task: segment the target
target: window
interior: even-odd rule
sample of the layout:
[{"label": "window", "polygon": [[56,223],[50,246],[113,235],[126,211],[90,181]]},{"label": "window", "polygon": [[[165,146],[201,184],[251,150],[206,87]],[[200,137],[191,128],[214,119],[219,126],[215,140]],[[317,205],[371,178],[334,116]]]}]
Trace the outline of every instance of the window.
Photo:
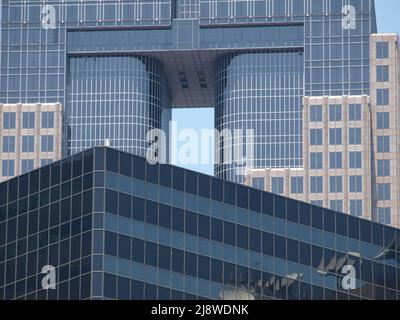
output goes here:
[{"label": "window", "polygon": [[390,160],[378,160],[377,163],[377,172],[379,177],[389,177],[390,175]]},{"label": "window", "polygon": [[377,115],[377,129],[388,129],[390,128],[389,119],[389,112],[378,112]]},{"label": "window", "polygon": [[303,177],[291,177],[291,193],[294,194],[302,194],[303,192]]},{"label": "window", "polygon": [[323,169],[323,153],[310,153],[310,169]]},{"label": "window", "polygon": [[22,128],[25,129],[34,129],[35,127],[35,113],[33,112],[23,112],[22,115],[22,120],[23,118],[22,124]]},{"label": "window", "polygon": [[389,80],[389,66],[385,65],[383,66],[377,66],[377,75],[376,73],[377,78],[377,82],[388,82]]},{"label": "window", "polygon": [[282,195],[284,192],[284,178],[282,177],[272,177],[271,180],[271,191],[272,193]]},{"label": "window", "polygon": [[362,152],[349,152],[349,168],[352,169],[357,169],[362,168]]},{"label": "window", "polygon": [[331,200],[330,203],[330,209],[338,212],[343,212],[343,201],[341,200]]},{"label": "window", "polygon": [[28,159],[26,160],[21,160],[21,174],[23,174],[27,172],[32,171],[34,168],[34,160],[32,159]]},{"label": "window", "polygon": [[313,105],[311,106],[310,107],[310,122],[322,122],[323,115],[322,114],[322,105]]},{"label": "window", "polygon": [[314,146],[321,145],[322,145],[322,129],[310,129],[310,145]]},{"label": "window", "polygon": [[343,192],[343,180],[342,176],[331,176],[330,179],[330,193],[339,193]]},{"label": "window", "polygon": [[391,188],[390,183],[379,183],[381,184],[377,184],[378,194],[378,200],[385,201],[390,200],[391,198],[391,194],[390,196],[391,190]]},{"label": "window", "polygon": [[377,42],[376,45],[376,58],[379,59],[388,59],[389,57],[389,43],[387,42]]},{"label": "window", "polygon": [[323,192],[323,177],[317,176],[319,177],[310,177],[310,189],[311,193],[316,194],[324,193]]},{"label": "window", "polygon": [[323,207],[323,200],[314,200],[310,201],[311,204],[316,206]]},{"label": "window", "polygon": [[378,136],[377,139],[377,152],[380,153],[385,153],[390,152],[390,137],[388,136]]},{"label": "window", "polygon": [[377,213],[377,222],[380,223],[390,225],[391,223],[391,208],[378,208]]},{"label": "window", "polygon": [[54,128],[54,112],[42,112],[42,128]]},{"label": "window", "polygon": [[333,128],[329,129],[329,137],[330,145],[341,145],[342,143],[342,129],[340,128]]},{"label": "window", "polygon": [[2,160],[2,176],[5,177],[10,177],[14,176],[14,160]]},{"label": "window", "polygon": [[342,153],[340,152],[331,152],[330,151],[329,156],[330,169],[342,169]]},{"label": "window", "polygon": [[341,121],[342,119],[342,106],[340,105],[330,105],[329,108],[329,121],[333,122],[337,121]]},{"label": "window", "polygon": [[22,136],[22,146],[21,151],[24,152],[34,152],[34,143],[35,137],[33,136]]},{"label": "window", "polygon": [[15,129],[16,127],[16,113],[14,112],[4,112],[3,115],[3,129]]},{"label": "window", "polygon": [[258,189],[265,191],[264,190],[264,180],[266,180],[262,177],[254,177],[256,178],[252,178],[252,187]]},{"label": "window", "polygon": [[361,133],[362,132],[361,128],[349,128],[349,144],[352,145],[358,145],[362,144],[362,140]]},{"label": "window", "polygon": [[349,121],[358,121],[362,120],[361,105],[362,104],[350,104],[349,107]]},{"label": "window", "polygon": [[52,163],[53,161],[53,159],[41,159],[41,166],[45,166]]},{"label": "window", "polygon": [[358,193],[362,192],[362,176],[349,176],[349,190],[350,192],[354,192]]},{"label": "window", "polygon": [[3,152],[8,153],[15,152],[15,137],[13,136],[4,136],[3,139]]},{"label": "window", "polygon": [[53,136],[50,136],[46,135],[41,137],[41,151],[44,152],[52,152],[54,149],[54,140]]},{"label": "window", "polygon": [[389,104],[389,89],[377,89],[377,105],[380,106],[388,106]]},{"label": "window", "polygon": [[362,216],[363,204],[362,200],[350,200],[349,204],[350,210],[350,214],[353,216],[360,217]]}]

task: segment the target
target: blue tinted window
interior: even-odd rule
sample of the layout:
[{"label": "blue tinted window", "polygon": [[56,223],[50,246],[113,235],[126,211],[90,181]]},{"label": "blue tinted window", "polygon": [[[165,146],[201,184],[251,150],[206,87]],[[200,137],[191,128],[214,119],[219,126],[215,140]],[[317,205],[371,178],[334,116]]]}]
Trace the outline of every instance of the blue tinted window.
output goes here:
[{"label": "blue tinted window", "polygon": [[252,178],[252,187],[257,189],[264,190],[264,182],[266,180],[262,177],[255,177],[257,178]]},{"label": "blue tinted window", "polygon": [[390,175],[390,160],[377,160],[377,173],[379,177],[389,177]]},{"label": "blue tinted window", "polygon": [[291,177],[291,193],[294,194],[301,194],[304,192],[303,189],[303,177]]},{"label": "blue tinted window", "polygon": [[22,146],[21,151],[24,152],[34,152],[34,148],[35,138],[34,136],[22,136],[21,141],[22,139]]},{"label": "blue tinted window", "polygon": [[35,127],[35,113],[33,112],[23,112],[22,115],[22,128],[25,129],[34,129]]},{"label": "blue tinted window", "polygon": [[172,212],[172,228],[177,231],[182,232],[184,232],[184,211],[181,209],[173,207]]},{"label": "blue tinted window", "polygon": [[350,214],[357,217],[361,217],[363,212],[363,201],[361,200],[350,200],[349,205],[350,210]]},{"label": "blue tinted window", "polygon": [[310,145],[314,146],[318,145],[322,145],[322,129],[310,129]]},{"label": "blue tinted window", "polygon": [[342,119],[342,106],[340,105],[329,105],[329,121],[334,122],[343,120]]},{"label": "blue tinted window", "polygon": [[310,169],[322,169],[323,167],[323,153],[321,152],[317,153],[310,153]]},{"label": "blue tinted window", "polygon": [[375,67],[378,69],[376,69],[377,75],[376,73],[377,78],[377,82],[388,82],[389,80],[389,66],[385,65],[385,66],[378,65],[380,66]]},{"label": "blue tinted window", "polygon": [[42,112],[42,128],[54,128],[54,112]]},{"label": "blue tinted window", "polygon": [[355,169],[362,168],[362,152],[349,152],[349,168],[351,169]]},{"label": "blue tinted window", "polygon": [[197,224],[198,226],[197,218],[197,214],[194,213],[189,211],[186,211],[185,220],[185,232],[191,234],[195,236],[197,236]]},{"label": "blue tinted window", "polygon": [[16,113],[14,112],[4,112],[3,115],[3,129],[15,129],[16,127]]},{"label": "blue tinted window", "polygon": [[144,241],[139,239],[133,239],[132,241],[132,245],[131,249],[132,251],[131,256],[134,262],[135,261],[140,263],[144,263]]},{"label": "blue tinted window", "polygon": [[145,213],[145,200],[141,198],[133,197],[133,204],[132,217],[137,220],[144,221]]},{"label": "blue tinted window", "polygon": [[218,219],[212,218],[211,221],[211,239],[215,241],[222,242],[223,240],[223,223],[222,221]]},{"label": "blue tinted window", "polygon": [[354,192],[358,193],[362,192],[362,176],[349,176],[349,190],[350,192]]},{"label": "blue tinted window", "polygon": [[210,239],[210,218],[206,216],[202,215],[199,215],[198,218],[198,222],[199,226],[198,227],[199,237],[202,237],[206,239]]},{"label": "blue tinted window", "polygon": [[341,200],[330,200],[330,209],[331,209],[338,212],[343,212],[343,201]]},{"label": "blue tinted window", "polygon": [[310,122],[322,122],[322,114],[323,116],[322,109],[322,105],[311,105],[310,108]]},{"label": "blue tinted window", "polygon": [[23,174],[27,172],[32,171],[34,168],[34,160],[30,159],[26,159],[28,160],[21,160],[21,174]]},{"label": "blue tinted window", "polygon": [[333,176],[329,178],[330,180],[330,193],[339,193],[343,192],[343,177],[341,176]]},{"label": "blue tinted window", "polygon": [[388,136],[378,136],[377,139],[377,152],[380,153],[386,153],[390,152],[390,137]]},{"label": "blue tinted window", "polygon": [[54,137],[49,135],[46,135],[41,137],[41,151],[44,152],[53,152],[54,150]]},{"label": "blue tinted window", "polygon": [[377,209],[377,217],[376,221],[380,223],[390,225],[391,223],[391,208],[389,207],[381,207]]},{"label": "blue tinted window", "polygon": [[349,144],[352,145],[358,145],[362,143],[362,137],[361,132],[362,134],[362,129],[360,128],[349,128]]},{"label": "blue tinted window", "polygon": [[310,177],[310,192],[314,194],[318,193],[322,193],[323,191],[323,177]]},{"label": "blue tinted window", "polygon": [[5,177],[11,177],[15,175],[14,166],[14,160],[2,160],[2,176]]},{"label": "blue tinted window", "polygon": [[358,121],[362,120],[361,105],[359,104],[350,104],[349,107],[349,121]]},{"label": "blue tinted window", "polygon": [[329,141],[330,145],[341,145],[342,143],[342,129],[340,128],[333,128],[329,129]]},{"label": "blue tinted window", "polygon": [[4,136],[3,139],[3,152],[8,153],[10,153],[15,152],[15,137],[13,136]]},{"label": "blue tinted window", "polygon": [[342,169],[343,165],[342,157],[342,153],[340,152],[330,152],[329,155],[329,161],[330,169]]},{"label": "blue tinted window", "polygon": [[390,119],[389,112],[377,112],[377,129],[389,129],[390,127]]},{"label": "blue tinted window", "polygon": [[376,45],[376,58],[379,59],[388,59],[389,57],[389,43],[387,42],[377,42]]},{"label": "blue tinted window", "polygon": [[275,194],[283,194],[284,192],[284,178],[282,177],[272,177],[271,180],[271,192]]},{"label": "blue tinted window", "polygon": [[377,105],[380,106],[388,106],[389,104],[389,89],[377,89]]},{"label": "blue tinted window", "polygon": [[391,198],[391,187],[390,183],[378,183],[377,186],[377,194],[378,198],[377,200],[385,201],[386,200],[390,200]]}]

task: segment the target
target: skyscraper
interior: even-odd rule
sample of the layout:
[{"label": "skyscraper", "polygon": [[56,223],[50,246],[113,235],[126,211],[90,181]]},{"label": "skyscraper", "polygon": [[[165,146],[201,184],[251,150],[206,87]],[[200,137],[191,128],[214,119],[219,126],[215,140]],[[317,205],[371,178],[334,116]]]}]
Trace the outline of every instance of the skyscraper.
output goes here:
[{"label": "skyscraper", "polygon": [[[2,3],[1,73],[0,104],[60,103],[63,109],[63,156],[70,155],[109,140],[112,147],[145,157],[149,142],[146,136],[150,129],[157,128],[167,131],[172,108],[215,107],[215,126],[219,131],[252,130],[254,134],[251,144],[252,152],[247,154],[245,163],[232,162],[226,155],[237,143],[233,137],[221,135],[216,143],[217,155],[214,174],[228,181],[251,184],[254,179],[257,186],[338,210],[395,225],[399,224],[399,196],[397,182],[398,134],[396,116],[398,102],[394,96],[397,86],[397,37],[377,35],[374,0],[257,0],[235,1],[231,0],[83,1],[52,0],[45,3],[10,0]],[[379,111],[378,104],[389,103],[392,111]],[[310,164],[315,159],[318,168],[313,169]],[[361,120],[349,120],[357,117],[362,114]]]},{"label": "skyscraper", "polygon": [[200,299],[238,300],[284,299],[293,300],[361,300],[400,299],[400,272],[398,256],[400,247],[400,230],[395,228],[216,178],[169,165],[151,165],[143,158],[108,148],[98,147],[77,154],[9,180],[0,184],[0,299],[158,299],[163,300]]},{"label": "skyscraper", "polygon": [[299,168],[288,168],[276,169],[268,167],[248,170],[247,184],[322,206],[392,225],[399,226],[399,177],[398,164],[400,157],[398,122],[399,113],[398,111],[399,101],[396,93],[399,87],[399,74],[398,61],[399,53],[398,36],[394,34],[370,35],[370,94],[314,97],[303,97],[303,166]]}]

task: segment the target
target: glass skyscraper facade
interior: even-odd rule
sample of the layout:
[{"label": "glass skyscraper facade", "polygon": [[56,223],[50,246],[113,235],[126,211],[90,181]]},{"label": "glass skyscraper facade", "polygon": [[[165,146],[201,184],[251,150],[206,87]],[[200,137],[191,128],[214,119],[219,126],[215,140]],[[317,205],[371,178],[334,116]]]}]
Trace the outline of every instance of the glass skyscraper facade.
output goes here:
[{"label": "glass skyscraper facade", "polygon": [[[215,125],[219,129],[253,129],[255,133],[253,164],[255,168],[294,168],[302,166],[302,96],[360,95],[369,93],[369,36],[376,31],[374,0],[253,0],[239,1],[235,0],[79,1],[49,0],[44,3],[36,1],[2,0],[1,72],[0,103],[43,103],[60,102],[64,108],[64,156],[101,143],[108,138],[112,146],[142,155],[147,144],[143,130],[154,128],[165,128],[172,107],[216,107]],[[244,176],[233,173],[232,165],[221,158],[222,163],[216,164],[216,175],[232,181],[243,182]],[[232,141],[227,140],[217,143],[217,151],[222,152]]]},{"label": "glass skyscraper facade", "polygon": [[[302,109],[298,106],[302,106],[304,69],[303,60],[303,50],[288,51],[256,52],[225,55],[218,59],[216,65],[216,78],[217,94],[215,114],[215,128],[221,132],[225,130],[235,131],[240,129],[245,136],[246,130],[253,130],[254,134],[253,156],[245,154],[255,168],[273,168],[302,167]],[[233,135],[229,138],[222,137],[216,147],[221,153],[216,169],[216,175],[231,181],[235,181],[241,177],[237,175],[236,163],[225,164],[226,160],[222,158],[233,145],[243,143],[244,139],[238,142],[234,142],[235,136]]]},{"label": "glass skyscraper facade", "polygon": [[[399,254],[400,234],[398,229],[268,193],[169,165],[151,165],[143,158],[112,149],[97,147],[0,184],[0,298],[9,299],[224,299],[400,299],[400,281]],[[42,268],[47,265],[53,266],[56,273],[55,289],[42,290]]]},{"label": "glass skyscraper facade", "polygon": [[[0,0],[0,165],[2,180],[23,174],[0,184],[0,299],[316,299],[400,299],[400,232],[377,222],[399,226],[400,199],[399,184],[400,151],[397,136],[399,76],[399,38],[395,35],[377,35],[374,0],[52,0],[42,1]],[[216,141],[215,178],[165,164],[150,165],[144,158],[149,147],[148,131],[161,128],[168,134],[171,109],[211,107],[215,109],[215,127],[221,134]],[[50,265],[56,271],[56,289],[42,289],[43,269]],[[255,133],[250,142],[246,140],[248,132]]]},{"label": "glass skyscraper facade", "polygon": [[68,102],[66,110],[66,117],[69,121],[68,132],[68,153],[72,154],[89,148],[94,145],[100,145],[108,138],[111,145],[127,152],[145,156],[148,145],[146,141],[146,133],[153,128],[161,129],[162,117],[162,108],[169,106],[168,90],[162,65],[157,61],[151,58],[132,56],[98,56],[71,57],[69,61],[68,90]]}]

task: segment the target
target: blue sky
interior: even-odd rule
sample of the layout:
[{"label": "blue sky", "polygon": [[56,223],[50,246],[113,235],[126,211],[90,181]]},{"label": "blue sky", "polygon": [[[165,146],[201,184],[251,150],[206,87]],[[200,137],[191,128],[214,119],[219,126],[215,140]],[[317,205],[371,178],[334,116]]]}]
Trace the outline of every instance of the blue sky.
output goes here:
[{"label": "blue sky", "polygon": [[[173,120],[177,121],[178,130],[189,128],[199,131],[201,129],[213,129],[214,125],[214,111],[210,108],[205,108],[203,109],[174,109],[172,115]],[[400,24],[399,20],[400,4],[400,0],[375,0],[378,25],[378,32],[383,33],[396,33],[400,34]],[[211,163],[207,165],[186,165],[183,167],[213,175],[213,167]]]}]

